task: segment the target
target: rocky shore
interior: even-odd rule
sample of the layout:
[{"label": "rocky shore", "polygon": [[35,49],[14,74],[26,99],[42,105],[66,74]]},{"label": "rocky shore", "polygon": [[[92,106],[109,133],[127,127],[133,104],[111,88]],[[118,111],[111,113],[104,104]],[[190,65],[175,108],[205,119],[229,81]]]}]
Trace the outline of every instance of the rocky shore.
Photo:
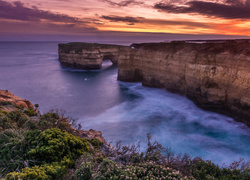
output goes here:
[{"label": "rocky shore", "polygon": [[1,90],[0,88],[0,103],[1,101],[4,102],[9,102],[27,109],[34,109],[34,107],[32,103],[28,100],[20,98],[21,97],[16,96],[12,93],[7,90]]},{"label": "rocky shore", "polygon": [[99,67],[104,57],[109,58],[114,62],[118,64],[118,80],[125,81],[141,81],[143,85],[153,87],[165,88],[169,91],[185,95],[197,104],[201,108],[225,114],[234,118],[250,126],[250,45],[249,40],[235,41],[228,41],[201,43],[174,42],[168,43],[155,43],[133,44],[130,46],[105,45],[81,43],[59,44],[59,60],[64,65],[77,68],[88,68],[88,64],[94,63],[89,67]]},{"label": "rocky shore", "polygon": [[[21,97],[16,96],[12,93],[7,90],[0,90],[0,109],[2,112],[5,111],[9,112],[19,110],[20,108],[21,107],[25,109],[31,109],[35,110],[34,106],[29,100],[20,98]],[[69,128],[72,133],[82,138],[89,139],[97,139],[106,146],[111,147],[105,140],[103,136],[101,131],[97,131],[92,129],[88,130],[82,130],[84,129],[78,130],[69,125],[68,121],[65,117],[63,121],[63,123],[68,125]],[[0,127],[0,131],[1,133],[1,129]],[[38,118],[33,118],[36,119]]]}]

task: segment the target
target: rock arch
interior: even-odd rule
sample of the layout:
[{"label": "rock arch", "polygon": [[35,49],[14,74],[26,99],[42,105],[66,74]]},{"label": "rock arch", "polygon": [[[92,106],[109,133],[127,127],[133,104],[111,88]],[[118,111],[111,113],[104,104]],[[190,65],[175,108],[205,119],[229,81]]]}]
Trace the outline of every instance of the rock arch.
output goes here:
[{"label": "rock arch", "polygon": [[105,60],[109,60],[115,65],[119,64],[118,63],[118,55],[117,54],[109,53],[104,55],[103,56],[102,61]]},{"label": "rock arch", "polygon": [[60,61],[62,65],[79,69],[100,69],[102,65],[103,60],[106,58],[110,59],[113,64],[117,65],[121,46],[115,45],[102,44],[88,43],[70,43],[66,44],[59,44],[59,50],[58,48],[59,56],[59,61]]}]

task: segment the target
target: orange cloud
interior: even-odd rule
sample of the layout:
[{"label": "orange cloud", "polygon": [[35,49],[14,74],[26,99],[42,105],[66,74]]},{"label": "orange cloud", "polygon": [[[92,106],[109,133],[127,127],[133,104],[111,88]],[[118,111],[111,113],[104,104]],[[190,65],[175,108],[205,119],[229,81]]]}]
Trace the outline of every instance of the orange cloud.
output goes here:
[{"label": "orange cloud", "polygon": [[14,33],[22,32],[37,33],[35,32],[50,34],[48,33],[71,34],[100,33],[108,31],[126,32],[142,32],[190,34],[212,34],[241,35],[250,35],[250,0],[243,1],[239,0],[185,0],[174,1],[170,0],[166,1],[156,0],[100,0],[87,0],[83,1],[75,0],[52,0],[48,1],[36,0],[22,0],[18,1],[12,0],[0,0],[0,33],[4,32],[6,33],[10,32]]}]

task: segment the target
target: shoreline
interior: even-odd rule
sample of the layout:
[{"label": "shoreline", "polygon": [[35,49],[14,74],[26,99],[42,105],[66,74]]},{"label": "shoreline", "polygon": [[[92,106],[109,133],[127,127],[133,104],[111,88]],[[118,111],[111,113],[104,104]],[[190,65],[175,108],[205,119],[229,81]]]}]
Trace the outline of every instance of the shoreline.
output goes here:
[{"label": "shoreline", "polygon": [[183,95],[192,100],[198,106],[203,109],[212,111],[227,115],[245,124],[250,127],[250,94],[250,78],[250,64],[248,60],[250,57],[250,53],[248,49],[250,49],[249,40],[228,40],[224,41],[209,41],[203,44],[186,42],[156,43],[152,43],[132,44],[130,47],[126,46],[86,43],[71,43],[59,45],[59,62],[65,66],[80,69],[86,69],[99,68],[103,59],[108,58],[114,63],[118,65],[118,80],[130,82],[142,82],[143,86],[165,88],[166,90]]}]

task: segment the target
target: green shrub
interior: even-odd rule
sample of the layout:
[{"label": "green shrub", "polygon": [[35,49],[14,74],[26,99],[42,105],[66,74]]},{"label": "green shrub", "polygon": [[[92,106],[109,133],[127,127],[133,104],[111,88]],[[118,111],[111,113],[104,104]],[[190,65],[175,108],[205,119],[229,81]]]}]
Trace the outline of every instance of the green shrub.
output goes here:
[{"label": "green shrub", "polygon": [[24,127],[25,129],[32,130],[38,129],[38,126],[36,121],[32,120],[29,120],[25,122]]},{"label": "green shrub", "polygon": [[34,109],[28,108],[30,109],[27,109],[23,112],[29,116],[35,116],[36,112]]},{"label": "green shrub", "polygon": [[51,163],[53,164],[46,164],[42,166],[45,170],[46,175],[48,175],[52,180],[61,178],[66,172],[66,167],[61,164],[55,163]]},{"label": "green shrub", "polygon": [[208,178],[206,177],[216,177],[220,176],[220,168],[209,161],[204,161],[201,159],[197,159],[193,165],[192,168],[192,175],[196,178],[200,179],[204,179],[204,180]]},{"label": "green shrub", "polygon": [[46,180],[50,178],[46,175],[44,168],[36,166],[35,167],[29,168],[25,168],[21,171],[23,172],[14,172],[7,174],[5,178],[7,179],[5,180],[32,180],[30,179],[35,180]]},{"label": "green shrub", "polygon": [[0,101],[0,105],[4,106],[9,105],[13,105],[13,103],[9,101]]},{"label": "green shrub", "polygon": [[38,123],[38,125],[39,129],[46,130],[46,129],[50,129],[54,127],[52,123],[48,121],[43,121],[45,120],[41,121],[41,119]]},{"label": "green shrub", "polygon": [[17,124],[17,127],[22,128],[25,123],[28,119],[26,115],[25,116],[21,110],[17,111],[14,111],[10,112],[7,116],[14,122]]},{"label": "green shrub", "polygon": [[34,130],[25,131],[25,137],[24,141],[25,139],[25,144],[27,144],[28,148],[31,149],[35,148],[37,145],[40,135],[42,132],[43,131],[39,130],[36,129]]},{"label": "green shrub", "polygon": [[27,166],[31,166],[35,165],[36,161],[30,157],[29,158],[28,151],[36,146],[36,144],[31,144],[36,140],[40,133],[40,131],[26,131],[26,132],[22,130],[13,130],[9,129],[11,130],[6,130],[0,133],[0,169],[3,169],[2,173],[5,174],[14,171],[19,171],[23,168]]},{"label": "green shrub", "polygon": [[33,149],[28,152],[28,154],[32,156],[34,158],[40,161],[44,161],[49,163],[54,162],[59,162],[63,160],[64,159],[69,159],[72,161],[78,158],[85,152],[89,150],[86,140],[80,138],[61,130],[57,128],[53,128],[55,129],[49,129],[45,131],[44,131],[39,135],[38,140],[33,143],[37,143],[37,146]]},{"label": "green shrub", "polygon": [[92,139],[89,140],[89,141],[94,147],[95,148],[100,148],[102,144],[103,146],[103,143],[98,139],[94,138]]},{"label": "green shrub", "polygon": [[19,179],[26,180],[52,180],[61,178],[62,176],[65,172],[65,168],[59,165],[53,164],[46,164],[39,167],[40,166],[35,166],[31,168],[27,168],[27,167],[21,170],[23,171],[19,172],[12,172],[6,175],[6,180],[15,180]]},{"label": "green shrub", "polygon": [[19,105],[14,106],[18,109],[23,110],[24,110],[24,107]]},{"label": "green shrub", "polygon": [[105,158],[101,155],[102,156],[98,156],[95,160],[97,163],[101,163],[104,159]]},{"label": "green shrub", "polygon": [[192,174],[194,178],[207,180],[214,179],[232,180],[241,179],[250,179],[250,169],[247,169],[243,170],[237,169],[221,168],[216,165],[210,161],[205,161],[200,158],[196,158],[193,160],[192,173]]},{"label": "green shrub", "polygon": [[80,157],[84,152],[88,151],[88,144],[86,140],[80,138],[59,129],[50,129],[42,132],[39,130],[22,131],[18,130],[6,130],[0,133],[0,170],[4,174],[15,171],[19,171],[26,166],[31,167],[35,165],[40,165],[46,163],[51,163],[58,162],[62,166],[66,167],[72,165],[76,159]]},{"label": "green shrub", "polygon": [[67,130],[65,131],[69,132],[70,125],[65,118],[66,121],[60,121],[63,119],[60,119],[56,125],[56,127],[62,130]]},{"label": "green shrub", "polygon": [[84,152],[76,162],[76,164],[79,164],[77,165],[75,166],[78,167],[83,163],[91,162],[95,162],[96,159],[92,153],[86,152],[85,153]]},{"label": "green shrub", "polygon": [[3,130],[12,128],[13,126],[13,124],[10,118],[4,115],[2,116],[0,116],[0,126]]},{"label": "green shrub", "polygon": [[40,120],[41,121],[45,120],[46,121],[53,122],[51,123],[56,123],[57,119],[58,121],[60,117],[58,114],[58,113],[51,112],[53,113],[49,112],[48,113],[41,115]]},{"label": "green shrub", "polygon": [[36,104],[34,105],[37,110],[39,108],[39,104]]},{"label": "green shrub", "polygon": [[6,113],[1,116],[0,117],[0,126],[3,130],[11,128],[22,128],[25,123],[28,119],[26,115],[23,114],[21,110],[17,111],[13,111],[8,113]]},{"label": "green shrub", "polygon": [[9,112],[8,111],[4,111],[0,110],[1,116],[7,115]]},{"label": "green shrub", "polygon": [[58,121],[60,118],[60,116],[56,113],[52,112],[52,113],[50,112],[42,115],[41,115],[38,125],[41,129],[48,129],[56,127],[56,125]]},{"label": "green shrub", "polygon": [[95,167],[94,166],[92,162],[84,162],[80,165],[79,169],[76,170],[75,175],[76,179],[79,180],[90,180],[92,176],[93,171],[91,170]]},{"label": "green shrub", "polygon": [[20,167],[22,168],[26,166],[24,164],[25,154],[25,146],[23,143],[24,137],[24,133],[21,131],[6,130],[0,133],[0,169],[4,169],[3,173],[19,170],[17,169]]}]

